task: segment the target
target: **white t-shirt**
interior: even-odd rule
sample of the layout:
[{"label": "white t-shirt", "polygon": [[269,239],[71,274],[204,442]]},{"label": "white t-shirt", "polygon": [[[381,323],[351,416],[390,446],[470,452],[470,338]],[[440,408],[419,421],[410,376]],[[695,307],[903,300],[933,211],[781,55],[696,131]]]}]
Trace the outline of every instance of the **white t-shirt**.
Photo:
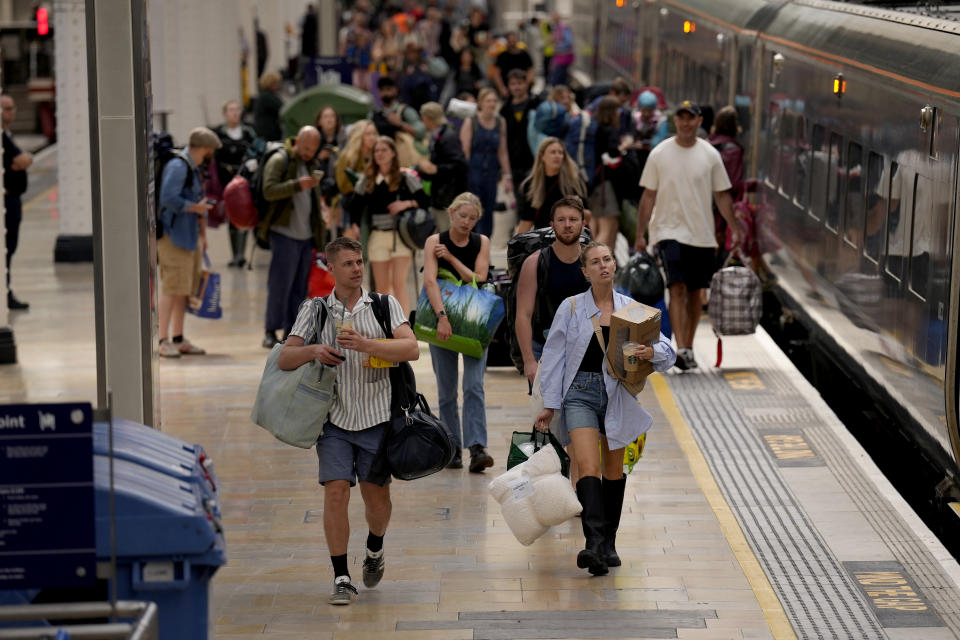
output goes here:
[{"label": "white t-shirt", "polygon": [[692,246],[714,248],[718,246],[715,239],[712,209],[713,192],[728,190],[731,186],[720,154],[709,142],[698,138],[692,147],[682,147],[672,136],[655,147],[648,157],[640,182],[641,187],[657,191],[656,201],[649,227],[651,245],[664,240],[673,240]]}]

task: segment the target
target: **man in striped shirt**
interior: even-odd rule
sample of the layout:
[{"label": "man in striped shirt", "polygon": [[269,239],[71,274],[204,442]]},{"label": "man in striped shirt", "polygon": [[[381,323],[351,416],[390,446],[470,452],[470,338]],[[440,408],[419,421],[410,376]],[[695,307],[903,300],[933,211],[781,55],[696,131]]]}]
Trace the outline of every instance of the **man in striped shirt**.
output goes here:
[{"label": "man in striped shirt", "polygon": [[378,584],[384,573],[383,540],[392,510],[388,478],[381,486],[369,480],[372,464],[391,416],[391,386],[388,369],[365,366],[371,355],[392,362],[418,360],[419,346],[399,303],[392,295],[388,297],[389,323],[394,338],[388,341],[374,313],[371,295],[362,288],[363,272],[362,246],[352,239],[341,237],[326,245],[327,262],[335,280],[335,290],[325,299],[329,312],[317,338],[317,312],[311,300],[303,303],[278,361],[280,368],[287,370],[296,368],[314,359],[338,367],[336,393],[325,428],[316,445],[319,462],[319,480],[324,489],[324,530],[335,574],[334,588],[328,603],[348,606],[358,595],[347,568],[347,550],[349,534],[348,507],[351,487],[359,483],[369,529],[363,571],[363,584],[370,589]]}]

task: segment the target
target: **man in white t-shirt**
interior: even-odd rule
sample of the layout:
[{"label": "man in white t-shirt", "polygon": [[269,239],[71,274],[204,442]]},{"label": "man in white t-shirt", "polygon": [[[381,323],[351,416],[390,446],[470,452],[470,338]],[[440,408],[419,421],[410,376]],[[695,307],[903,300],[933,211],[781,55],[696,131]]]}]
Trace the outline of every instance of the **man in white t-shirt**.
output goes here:
[{"label": "man in white t-shirt", "polygon": [[732,209],[731,185],[719,153],[712,145],[696,136],[702,121],[699,105],[684,100],[677,108],[674,117],[677,134],[651,150],[639,184],[645,189],[640,203],[635,244],[637,251],[646,251],[647,245],[644,234],[650,224],[650,244],[657,246],[665,267],[670,295],[669,306],[670,321],[677,340],[677,367],[683,370],[697,367],[691,347],[702,310],[700,290],[709,286],[714,270],[716,243],[711,203],[713,199],[732,232],[735,245],[740,240]]}]

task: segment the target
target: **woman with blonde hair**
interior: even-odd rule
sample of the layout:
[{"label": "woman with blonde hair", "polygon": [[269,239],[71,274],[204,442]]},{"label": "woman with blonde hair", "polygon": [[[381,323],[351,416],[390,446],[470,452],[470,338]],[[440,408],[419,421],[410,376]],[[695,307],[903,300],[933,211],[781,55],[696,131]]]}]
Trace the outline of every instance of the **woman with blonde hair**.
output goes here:
[{"label": "woman with blonde hair", "polygon": [[373,147],[372,161],[367,166],[357,183],[352,197],[346,199],[344,206],[350,217],[350,234],[354,239],[359,237],[361,223],[366,222],[371,229],[367,244],[367,254],[371,263],[376,288],[379,293],[394,294],[406,314],[411,310],[407,293],[407,279],[414,252],[402,242],[396,231],[395,216],[407,210],[417,208],[427,208],[429,199],[423,190],[419,178],[411,171],[401,171],[395,141],[391,138],[382,135],[376,141]]},{"label": "woman with blonde hair", "polygon": [[[610,324],[612,314],[635,301],[614,291],[616,264],[609,246],[593,241],[581,250],[582,271],[591,286],[586,291],[565,299],[555,313],[540,360],[542,394],[545,407],[535,420],[535,429],[549,431],[555,411],[560,413],[560,419],[553,429],[561,443],[573,442],[580,474],[575,488],[582,507],[581,523],[585,539],[585,547],[577,554],[577,566],[597,575],[608,574],[608,567],[622,565],[615,547],[626,483],[623,471],[624,448],[649,429],[654,419],[638,404],[635,396],[610,372],[605,355],[612,338]],[[676,355],[669,340],[661,333],[655,341],[635,347],[633,355],[652,364],[655,371],[665,372],[675,363]]]},{"label": "woman with blonde hair", "polygon": [[551,209],[554,203],[564,197],[577,196],[586,200],[586,186],[581,178],[577,165],[569,155],[562,141],[554,137],[548,137],[540,145],[530,175],[519,185],[517,197],[519,209],[519,221],[516,233],[522,233],[532,229],[549,226]]},{"label": "woman with blonde hair", "polygon": [[374,145],[379,137],[375,125],[369,120],[358,120],[349,129],[345,145],[337,160],[335,171],[337,186],[341,194],[346,195],[353,193],[354,185],[365,170],[371,159]]},{"label": "woman with blonde hair", "polygon": [[[490,261],[490,239],[472,230],[483,214],[480,198],[470,193],[463,193],[454,198],[448,209],[450,224],[450,230],[428,237],[424,249],[424,286],[428,300],[437,317],[437,336],[440,341],[447,341],[453,333],[437,280],[439,268],[446,269],[465,282],[486,282]],[[483,383],[487,351],[480,359],[463,354],[463,416],[461,437],[461,422],[457,404],[458,364],[460,353],[430,344],[431,358],[438,385],[439,407],[440,417],[450,429],[458,446],[455,456],[448,467],[462,468],[461,450],[465,444],[471,455],[469,470],[478,474],[495,463],[485,450],[487,439],[484,387]]]}]

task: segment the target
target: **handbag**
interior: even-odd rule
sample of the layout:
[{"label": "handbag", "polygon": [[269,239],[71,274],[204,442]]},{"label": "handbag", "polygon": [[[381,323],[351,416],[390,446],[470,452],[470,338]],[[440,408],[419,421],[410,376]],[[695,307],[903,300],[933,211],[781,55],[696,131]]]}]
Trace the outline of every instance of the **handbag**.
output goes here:
[{"label": "handbag", "polygon": [[222,317],[221,298],[221,281],[220,274],[210,271],[211,263],[206,251],[203,255],[204,266],[197,289],[194,295],[189,297],[187,311],[200,318],[211,319],[218,319]]},{"label": "handbag", "polygon": [[742,252],[738,249],[729,255],[722,268],[714,274],[711,281],[709,303],[709,316],[714,332],[718,339],[716,368],[722,364],[722,335],[746,335],[754,333],[759,323],[762,311],[762,286],[760,280],[750,268],[730,264],[736,254],[742,262],[747,262]]},{"label": "handbag", "polygon": [[419,208],[412,208],[399,213],[395,218],[395,229],[404,245],[412,251],[423,250],[427,238],[436,232],[436,225],[433,215],[425,209]]},{"label": "handbag", "polygon": [[[304,449],[310,449],[322,434],[334,398],[337,369],[316,360],[307,363],[292,371],[281,370],[277,363],[283,344],[276,344],[268,356],[251,415],[251,421],[267,430],[282,442]],[[328,313],[325,302],[321,299],[315,299],[317,326],[314,343],[318,344]]]},{"label": "handbag", "polygon": [[569,478],[570,459],[564,450],[562,445],[551,432],[541,432],[535,429],[531,432],[513,432],[511,443],[508,454],[507,465],[508,470],[524,462],[541,449],[549,445],[555,450],[560,460],[562,475]]}]

